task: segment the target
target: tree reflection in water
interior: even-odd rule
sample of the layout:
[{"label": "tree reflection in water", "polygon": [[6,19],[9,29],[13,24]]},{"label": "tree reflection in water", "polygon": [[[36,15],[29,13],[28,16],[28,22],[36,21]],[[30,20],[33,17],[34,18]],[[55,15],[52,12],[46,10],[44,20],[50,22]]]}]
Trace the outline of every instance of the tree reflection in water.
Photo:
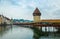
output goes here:
[{"label": "tree reflection in water", "polygon": [[48,36],[48,33],[42,32],[42,28],[39,29],[38,27],[33,27],[32,30],[33,28],[34,36],[33,34],[33,39],[38,39],[42,36]]},{"label": "tree reflection in water", "polygon": [[34,27],[33,30],[34,34],[33,38],[35,39],[39,39],[42,33],[41,34],[41,30],[40,30],[36,27]]}]

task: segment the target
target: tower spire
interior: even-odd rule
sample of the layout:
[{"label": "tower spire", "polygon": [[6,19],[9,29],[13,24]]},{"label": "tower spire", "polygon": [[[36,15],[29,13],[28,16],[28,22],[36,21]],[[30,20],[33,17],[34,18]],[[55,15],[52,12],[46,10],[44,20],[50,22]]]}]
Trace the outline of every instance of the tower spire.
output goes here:
[{"label": "tower spire", "polygon": [[41,13],[37,7],[33,13],[33,16],[40,16],[41,14]]}]

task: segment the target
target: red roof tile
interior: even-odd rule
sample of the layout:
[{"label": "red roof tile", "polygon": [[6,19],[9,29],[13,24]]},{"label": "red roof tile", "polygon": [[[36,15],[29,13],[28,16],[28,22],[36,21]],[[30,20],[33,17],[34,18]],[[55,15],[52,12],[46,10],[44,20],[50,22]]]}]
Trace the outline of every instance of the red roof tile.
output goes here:
[{"label": "red roof tile", "polygon": [[39,15],[40,17],[41,13],[38,8],[36,8],[33,14],[35,17],[35,15]]}]

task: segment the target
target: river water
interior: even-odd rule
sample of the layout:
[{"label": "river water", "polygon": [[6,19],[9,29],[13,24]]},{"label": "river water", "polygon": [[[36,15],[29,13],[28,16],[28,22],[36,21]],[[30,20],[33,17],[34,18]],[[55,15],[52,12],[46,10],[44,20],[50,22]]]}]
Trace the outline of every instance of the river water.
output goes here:
[{"label": "river water", "polygon": [[54,35],[48,36],[41,36],[37,35],[37,33],[32,29],[26,27],[22,27],[14,25],[12,27],[8,27],[8,25],[6,28],[2,27],[2,29],[0,26],[0,39],[60,39],[60,36],[52,36]]}]

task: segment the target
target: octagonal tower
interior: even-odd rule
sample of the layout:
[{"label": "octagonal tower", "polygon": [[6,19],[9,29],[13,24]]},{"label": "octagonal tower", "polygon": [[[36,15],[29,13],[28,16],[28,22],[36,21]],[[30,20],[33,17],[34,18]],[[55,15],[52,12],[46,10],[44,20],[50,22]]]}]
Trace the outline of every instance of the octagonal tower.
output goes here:
[{"label": "octagonal tower", "polygon": [[41,13],[37,7],[33,13],[34,22],[40,22]]}]

